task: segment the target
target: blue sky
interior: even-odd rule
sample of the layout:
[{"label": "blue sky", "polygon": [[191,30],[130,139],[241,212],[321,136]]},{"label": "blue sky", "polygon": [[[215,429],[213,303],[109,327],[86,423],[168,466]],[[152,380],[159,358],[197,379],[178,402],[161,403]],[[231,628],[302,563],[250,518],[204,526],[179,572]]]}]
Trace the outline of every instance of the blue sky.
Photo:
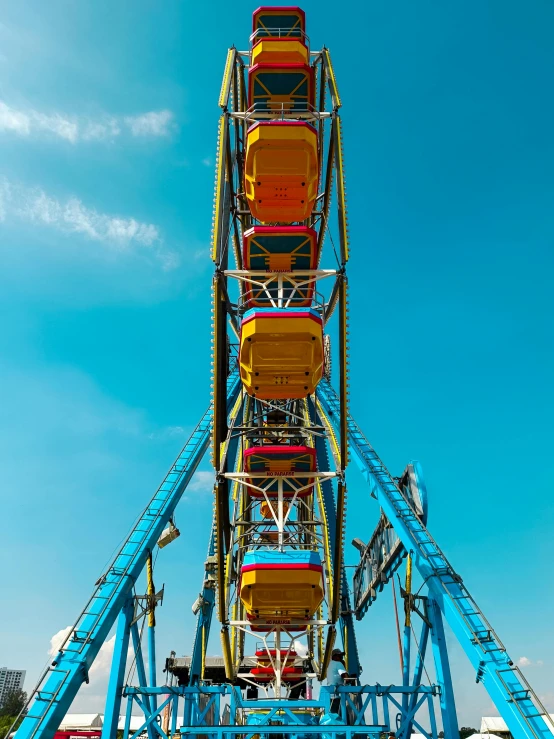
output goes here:
[{"label": "blue sky", "polygon": [[[73,621],[114,548],[165,473],[209,399],[209,243],[218,91],[226,49],[232,42],[245,49],[254,5],[208,4],[55,0],[4,2],[0,26],[0,552],[3,585],[0,664],[27,669],[29,688],[48,657],[50,639]],[[552,624],[553,419],[554,107],[552,92],[554,6],[546,0],[523,4],[510,0],[331,4],[304,2],[313,47],[330,46],[342,97],[352,254],[349,270],[351,287],[352,412],[394,474],[411,458],[422,461],[430,494],[429,527],[539,694],[554,712]],[[159,614],[159,655],[190,652],[194,623],[190,608],[199,588],[211,508],[207,462],[178,510],[177,522],[185,534],[157,563],[157,580],[166,583],[166,600]],[[383,593],[358,630],[367,682],[399,680],[390,593]],[[477,726],[480,716],[496,714],[456,644],[451,647],[460,723]],[[367,539],[379,513],[354,469],[350,475],[349,534]],[[100,710],[110,649],[102,652],[93,683],[74,708]]]}]

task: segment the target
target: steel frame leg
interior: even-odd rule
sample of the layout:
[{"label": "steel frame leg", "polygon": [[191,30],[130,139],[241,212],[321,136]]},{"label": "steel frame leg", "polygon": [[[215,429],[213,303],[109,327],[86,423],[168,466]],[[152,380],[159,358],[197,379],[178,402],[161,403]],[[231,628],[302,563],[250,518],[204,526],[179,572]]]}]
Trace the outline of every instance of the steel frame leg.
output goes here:
[{"label": "steel frame leg", "polygon": [[[418,648],[418,652],[416,656],[413,679],[413,684],[414,688],[420,685],[422,676],[426,653],[429,631],[429,627],[426,622],[423,622]],[[410,696],[408,709],[412,712],[417,704],[418,694],[415,693]],[[408,739],[411,737],[413,725],[411,721],[406,728],[405,736]]]},{"label": "steel frame leg", "polygon": [[116,739],[122,699],[123,684],[130,636],[131,624],[134,612],[133,598],[129,598],[125,603],[118,618],[114,649],[105,706],[105,712],[102,733],[102,739]]},{"label": "steel frame leg", "polygon": [[[155,627],[150,625],[148,627],[149,664],[150,687],[156,687],[156,662],[155,639]],[[157,698],[156,694],[152,694],[150,697],[151,710],[154,711],[157,709]]]},{"label": "steel frame leg", "polygon": [[[137,673],[139,684],[141,686],[148,686],[142,651],[141,639],[136,621],[131,627],[131,632],[135,654]],[[145,710],[145,719],[149,718],[147,712],[151,714],[152,710],[150,696],[144,694],[143,699],[144,705],[147,710]],[[148,739],[157,739],[158,734],[150,722],[147,727]]]},{"label": "steel frame leg", "polygon": [[[403,648],[402,653],[403,660],[402,683],[404,687],[408,687],[410,683],[411,653],[411,627],[405,625],[403,639]],[[402,703],[403,711],[406,713],[408,709],[410,696],[407,693],[402,696]],[[408,739],[409,739],[409,735],[407,735]]]},{"label": "steel frame leg", "polygon": [[440,702],[442,721],[445,739],[459,739],[459,733],[455,702],[450,669],[442,616],[438,603],[430,596],[427,602],[427,613],[431,626],[431,636],[436,676],[437,681],[441,689]]}]

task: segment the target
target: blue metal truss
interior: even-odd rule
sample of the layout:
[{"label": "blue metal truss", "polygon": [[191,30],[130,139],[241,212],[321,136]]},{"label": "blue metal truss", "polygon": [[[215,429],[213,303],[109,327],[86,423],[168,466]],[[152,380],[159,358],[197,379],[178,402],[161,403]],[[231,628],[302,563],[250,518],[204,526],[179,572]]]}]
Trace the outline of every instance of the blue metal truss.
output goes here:
[{"label": "blue metal truss", "polygon": [[[428,587],[430,596],[450,626],[476,671],[476,680],[483,683],[515,739],[551,739],[552,733],[545,721],[546,710],[518,668],[514,665],[501,641],[467,590],[461,578],[455,571],[394,479],[352,418],[348,416],[347,422],[349,445],[358,466],[388,520],[407,551],[413,554],[414,564]],[[338,434],[340,414],[340,400],[328,380],[321,380],[316,394]],[[447,652],[438,645],[434,651],[442,655]]]},{"label": "blue metal truss", "polygon": [[[244,700],[240,689],[229,685],[155,688],[126,687],[123,694],[128,700],[128,718],[122,739],[137,739],[150,726],[155,726],[161,738],[166,739],[177,732],[177,717],[182,714],[182,726],[178,731],[183,736],[206,737],[213,739],[225,739],[238,736],[248,739],[263,738],[275,734],[286,734],[292,737],[319,737],[326,739],[377,738],[384,733],[401,735],[408,725],[416,727],[426,739],[436,739],[437,727],[434,704],[441,691],[437,685],[387,686],[377,684],[369,686],[322,687],[318,700],[287,701],[279,700]],[[134,732],[129,732],[130,708],[135,702],[145,714],[143,724]],[[171,705],[171,728],[167,735],[159,726],[159,718],[167,705]],[[155,709],[148,710],[148,697],[160,696],[161,704]],[[238,719],[229,723],[225,715],[225,705],[229,710],[228,715]],[[337,700],[341,717],[330,708]],[[405,700],[410,707],[404,711],[402,705]]]},{"label": "blue metal truss", "polygon": [[[98,580],[93,593],[52,663],[44,672],[30,698],[30,708],[17,732],[17,739],[50,739],[68,710],[81,685],[88,680],[88,671],[121,611],[125,608],[124,623],[128,620],[128,600],[134,586],[159,538],[209,445],[213,410],[209,407],[157,491],[142,513],[132,531],[106,571]],[[227,381],[228,408],[233,405],[241,388],[238,372],[232,372]],[[111,700],[116,702],[116,693],[121,690],[122,672],[117,671],[117,677],[111,676],[117,682],[110,684]],[[125,624],[117,647],[123,651],[125,638]],[[146,685],[146,673],[139,675],[142,684]]]}]

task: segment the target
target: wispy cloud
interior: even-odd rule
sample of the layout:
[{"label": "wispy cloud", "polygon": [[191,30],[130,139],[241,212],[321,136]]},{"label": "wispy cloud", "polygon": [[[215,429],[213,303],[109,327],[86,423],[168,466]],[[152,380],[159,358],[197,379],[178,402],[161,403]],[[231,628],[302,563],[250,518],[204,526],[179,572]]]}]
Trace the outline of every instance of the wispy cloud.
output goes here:
[{"label": "wispy cloud", "polygon": [[106,115],[96,119],[84,116],[73,116],[60,112],[46,113],[31,109],[24,110],[11,107],[5,101],[0,101],[0,133],[10,133],[25,137],[41,135],[51,135],[74,144],[79,141],[112,140],[125,133],[137,138],[156,137],[168,137],[175,127],[174,115],[170,110],[152,111],[132,116],[112,116]]},{"label": "wispy cloud", "polygon": [[65,234],[80,234],[90,240],[121,249],[137,246],[149,248],[165,269],[172,269],[178,265],[177,255],[165,249],[158,227],[154,224],[142,222],[134,218],[102,213],[85,205],[76,197],[69,197],[65,202],[49,195],[40,188],[27,187],[0,179],[0,222],[12,218],[54,229]]},{"label": "wispy cloud", "polygon": [[67,626],[66,628],[62,629],[52,636],[50,640],[50,647],[47,653],[54,658],[57,654],[64,641],[69,634],[71,630],[71,626]]},{"label": "wispy cloud", "polygon": [[[97,689],[108,677],[111,667],[115,643],[115,635],[103,643],[89,671],[89,677],[92,690]],[[50,647],[48,651],[49,656],[55,657],[64,641],[71,631],[71,626],[62,629],[52,636],[50,640]],[[129,645],[127,659],[133,656],[133,650],[131,645]],[[148,664],[148,656],[146,653],[144,657],[146,665]]]},{"label": "wispy cloud", "polygon": [[156,112],[149,112],[141,115],[126,117],[125,122],[129,127],[133,136],[167,136],[170,132],[173,122],[173,114],[169,109]]},{"label": "wispy cloud", "polygon": [[521,656],[517,661],[518,666],[523,667],[539,667],[543,665],[543,661],[541,660],[534,661],[525,656]]},{"label": "wispy cloud", "polygon": [[177,425],[178,426],[168,426],[157,430],[152,432],[148,436],[149,438],[156,441],[160,440],[164,441],[170,439],[178,438],[182,437],[185,433],[185,428]]},{"label": "wispy cloud", "polygon": [[213,489],[215,479],[213,471],[197,471],[194,475],[190,483],[187,488],[187,492],[200,492],[211,493]]}]

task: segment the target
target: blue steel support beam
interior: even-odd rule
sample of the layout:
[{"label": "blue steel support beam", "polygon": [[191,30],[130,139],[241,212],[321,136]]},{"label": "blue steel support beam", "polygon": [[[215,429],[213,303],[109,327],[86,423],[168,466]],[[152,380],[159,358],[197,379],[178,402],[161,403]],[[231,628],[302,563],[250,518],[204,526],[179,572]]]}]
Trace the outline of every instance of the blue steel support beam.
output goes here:
[{"label": "blue steel support beam", "polygon": [[[403,641],[402,658],[403,669],[402,674],[402,683],[406,688],[410,683],[411,653],[411,630],[410,626],[405,626],[404,629]],[[404,695],[402,700],[404,712],[407,712],[408,708],[408,696]]]},{"label": "blue steel support beam", "polygon": [[448,654],[440,606],[430,597],[427,602],[427,613],[431,626],[431,637],[435,667],[436,679],[441,688],[440,703],[445,739],[459,739],[459,731]]},{"label": "blue steel support beam", "polygon": [[[17,739],[51,739],[84,681],[88,681],[88,671],[107,637],[145,564],[149,552],[155,547],[158,540],[209,445],[213,410],[209,407],[156,493],[142,513],[133,529],[108,569],[98,581],[91,597],[77,619],[54,661],[44,672],[30,698],[30,708],[17,732]],[[227,383],[228,408],[232,406],[242,386],[235,370],[229,377]]]},{"label": "blue steel support beam", "polygon": [[[136,621],[131,627],[131,633],[133,644],[138,681],[142,685],[147,685],[146,673],[142,651],[141,638]],[[145,715],[152,712],[152,703],[155,698],[155,694],[148,694],[144,696],[144,707]],[[157,735],[153,726],[148,724],[148,739],[156,739]]]},{"label": "blue steel support beam", "polygon": [[[156,661],[155,638],[155,626],[149,624],[148,629],[148,643],[149,665],[149,681],[150,687],[156,687]],[[151,705],[152,710],[155,710],[157,705],[157,698],[155,694],[151,697],[152,707]]]},{"label": "blue steel support beam", "polygon": [[[417,643],[418,651],[415,662],[413,681],[413,686],[416,687],[421,684],[421,680],[424,666],[428,640],[429,630],[429,625],[424,621],[422,624],[422,628],[419,643],[418,645]],[[414,693],[410,698],[409,705],[409,712],[413,712],[417,699],[417,694]],[[404,736],[410,739],[412,732],[412,723],[409,722],[406,730]]]},{"label": "blue steel support beam", "polygon": [[128,598],[118,617],[118,621],[106,701],[102,733],[102,739],[116,739],[121,706],[123,685],[129,642],[131,622],[134,614],[134,602],[132,598]]},{"label": "blue steel support beam", "polygon": [[[544,707],[518,668],[514,665],[502,643],[440,548],[398,487],[394,479],[350,415],[347,422],[350,448],[363,476],[405,548],[414,551],[414,563],[439,607],[476,671],[477,680],[482,681],[490,696],[515,739],[552,739],[552,732],[546,722],[551,722]],[[317,394],[325,411],[338,433],[340,421],[340,402],[329,382],[324,379],[319,384]]]},{"label": "blue steel support beam", "polygon": [[201,595],[201,606],[198,615],[195,637],[189,674],[189,685],[197,684],[201,676],[201,670],[203,659],[203,654],[208,642],[213,613],[215,605],[215,580],[211,563],[211,559],[215,554],[215,520],[213,521],[208,550],[208,557],[206,561],[203,587]]}]

